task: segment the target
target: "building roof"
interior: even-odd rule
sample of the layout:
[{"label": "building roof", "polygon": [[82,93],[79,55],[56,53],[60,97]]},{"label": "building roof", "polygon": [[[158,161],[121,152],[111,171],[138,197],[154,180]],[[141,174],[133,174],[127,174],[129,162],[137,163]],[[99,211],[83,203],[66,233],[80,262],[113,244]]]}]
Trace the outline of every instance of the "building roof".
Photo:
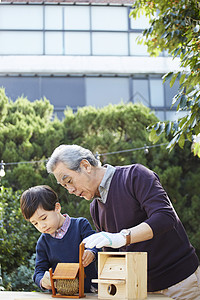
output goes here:
[{"label": "building roof", "polygon": [[42,0],[2,0],[0,1],[3,5],[3,3],[10,4],[69,4],[99,4],[112,5],[116,4],[117,5],[133,5],[134,1],[135,0],[50,0],[46,1]]}]

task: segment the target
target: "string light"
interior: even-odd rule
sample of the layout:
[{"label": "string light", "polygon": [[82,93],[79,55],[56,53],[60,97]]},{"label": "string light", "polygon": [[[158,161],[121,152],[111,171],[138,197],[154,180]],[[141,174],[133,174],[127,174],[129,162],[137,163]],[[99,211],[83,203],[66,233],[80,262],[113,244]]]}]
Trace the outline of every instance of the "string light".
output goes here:
[{"label": "string light", "polygon": [[146,145],[142,147],[130,149],[115,151],[116,152],[112,152],[97,154],[100,156],[111,155],[120,153],[131,152],[140,150],[144,150],[146,149],[148,150],[150,148],[159,147],[164,145],[168,145],[168,143],[161,143],[163,144],[152,145],[148,146]]},{"label": "string light", "polygon": [[[149,153],[149,149],[151,148],[163,146],[168,145],[168,143],[160,143],[162,144],[153,145],[149,145],[149,146],[145,144],[143,147],[128,149],[111,152],[104,153],[100,153],[96,152],[95,157],[96,158],[100,160],[100,157],[103,156],[112,155],[121,153],[132,152],[140,150],[144,150],[144,153],[147,154]],[[5,176],[5,171],[4,167],[7,165],[11,165],[26,164],[31,164],[47,162],[49,160],[47,159],[43,160],[31,161],[29,161],[14,162],[4,163],[1,159],[0,168],[0,178]]]},{"label": "string light", "polygon": [[100,156],[98,152],[98,150],[95,155],[95,158],[98,160],[100,160]]},{"label": "string light", "polygon": [[3,160],[1,160],[0,167],[0,178],[5,176],[5,168],[4,170],[5,162],[4,164]]},{"label": "string light", "polygon": [[0,291],[4,291],[6,289],[3,287],[3,283],[1,271],[1,264],[0,266]]},{"label": "string light", "polygon": [[149,146],[145,145],[145,147],[144,152],[146,156],[149,152]]}]

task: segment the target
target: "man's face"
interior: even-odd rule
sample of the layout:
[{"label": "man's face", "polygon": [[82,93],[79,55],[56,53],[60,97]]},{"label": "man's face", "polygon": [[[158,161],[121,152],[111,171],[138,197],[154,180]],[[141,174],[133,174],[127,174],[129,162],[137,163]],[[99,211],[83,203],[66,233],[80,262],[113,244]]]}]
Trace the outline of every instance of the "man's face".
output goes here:
[{"label": "man's face", "polygon": [[83,160],[80,164],[80,171],[76,171],[68,169],[64,163],[60,162],[56,165],[56,168],[55,168],[53,173],[58,183],[62,185],[63,187],[67,189],[70,194],[74,194],[77,196],[85,198],[87,200],[91,200],[95,195],[97,191],[98,186],[95,183],[95,179],[93,175],[92,174],[92,168],[90,164],[85,160]]}]

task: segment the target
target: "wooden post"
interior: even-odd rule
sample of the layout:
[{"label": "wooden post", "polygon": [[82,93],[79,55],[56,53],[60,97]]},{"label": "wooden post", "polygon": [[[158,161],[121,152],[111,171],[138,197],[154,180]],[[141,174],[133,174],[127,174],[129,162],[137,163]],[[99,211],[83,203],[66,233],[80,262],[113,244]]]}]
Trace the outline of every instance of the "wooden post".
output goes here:
[{"label": "wooden post", "polygon": [[84,297],[84,268],[82,262],[82,258],[84,251],[84,243],[81,243],[79,246],[79,296],[80,298]]},{"label": "wooden post", "polygon": [[53,297],[54,296],[56,295],[56,291],[55,290],[53,278],[52,279],[53,273],[52,268],[49,269],[51,284]]}]

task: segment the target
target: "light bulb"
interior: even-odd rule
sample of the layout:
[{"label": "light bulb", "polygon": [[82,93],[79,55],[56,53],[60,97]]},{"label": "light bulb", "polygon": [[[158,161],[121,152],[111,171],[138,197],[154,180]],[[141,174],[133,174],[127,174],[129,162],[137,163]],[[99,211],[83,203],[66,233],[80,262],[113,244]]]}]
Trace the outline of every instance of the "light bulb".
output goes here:
[{"label": "light bulb", "polygon": [[144,152],[146,155],[149,153],[149,148],[148,150],[149,147],[145,145]]},{"label": "light bulb", "polygon": [[3,160],[2,160],[0,164],[0,177],[4,177],[5,175],[4,165]]},{"label": "light bulb", "polygon": [[0,177],[4,177],[5,176],[5,172],[4,169],[0,169]]}]

